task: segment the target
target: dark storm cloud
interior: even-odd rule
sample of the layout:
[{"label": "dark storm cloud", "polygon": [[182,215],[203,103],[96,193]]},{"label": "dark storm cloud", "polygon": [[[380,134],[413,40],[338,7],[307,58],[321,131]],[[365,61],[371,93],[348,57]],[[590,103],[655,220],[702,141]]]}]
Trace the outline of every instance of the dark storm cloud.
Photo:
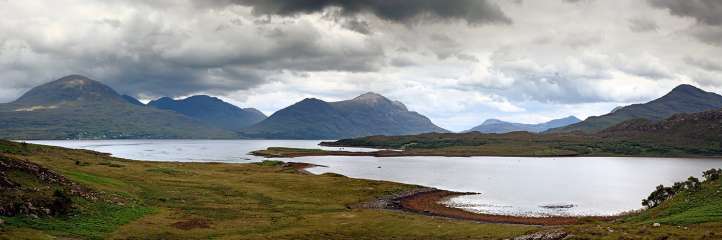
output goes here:
[{"label": "dark storm cloud", "polygon": [[703,42],[713,45],[722,45],[722,1],[718,0],[649,0],[652,6],[659,8],[666,9],[673,15],[692,18],[696,20],[698,24],[689,30],[690,34]]},{"label": "dark storm cloud", "polygon": [[[64,23],[62,15],[55,19],[50,16],[48,21],[64,26],[58,34],[57,40],[50,40],[44,32],[51,24],[39,21],[36,25],[21,27],[0,24],[0,30],[4,36],[0,38],[0,61],[13,64],[0,64],[0,78],[8,83],[5,89],[21,89],[12,91],[11,100],[25,89],[71,74],[82,74],[110,85],[120,92],[136,96],[180,96],[202,92],[223,94],[255,87],[273,81],[272,76],[288,72],[336,71],[345,72],[365,72],[376,71],[386,63],[383,50],[379,44],[367,38],[330,38],[326,32],[310,21],[287,22],[280,23],[269,20],[264,23],[255,23],[253,15],[241,20],[238,16],[214,14],[207,11],[196,11],[190,16],[181,11],[175,11],[167,6],[151,6],[151,8],[140,8],[139,11],[157,12],[160,8],[167,9],[160,18],[151,14],[134,14],[126,18],[70,21]],[[354,23],[355,31],[363,31],[363,23]]]},{"label": "dark storm cloud", "polygon": [[716,0],[648,0],[652,5],[659,8],[665,8],[669,10],[671,14],[686,17],[691,17],[702,23],[709,25],[722,25],[722,1]]},{"label": "dark storm cloud", "polygon": [[458,0],[454,1],[440,0],[417,0],[413,1],[397,0],[294,0],[290,1],[284,0],[238,0],[234,2],[244,5],[253,7],[255,14],[283,15],[287,16],[301,14],[320,12],[329,7],[339,7],[343,15],[355,15],[361,13],[369,13],[385,20],[406,23],[412,23],[418,21],[420,17],[429,17],[433,19],[450,20],[464,20],[471,24],[496,23],[511,23],[511,19],[507,17],[497,5],[484,0]]},{"label": "dark storm cloud", "polygon": [[346,28],[357,32],[362,34],[366,34],[367,35],[371,33],[370,27],[368,22],[357,19],[352,19],[345,21],[342,25]]}]

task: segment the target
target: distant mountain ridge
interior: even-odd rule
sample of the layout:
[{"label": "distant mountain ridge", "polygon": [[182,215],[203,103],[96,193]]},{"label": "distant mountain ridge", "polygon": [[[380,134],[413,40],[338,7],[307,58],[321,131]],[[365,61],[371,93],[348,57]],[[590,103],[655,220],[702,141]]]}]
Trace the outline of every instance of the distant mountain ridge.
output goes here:
[{"label": "distant mountain ridge", "polygon": [[392,101],[381,95],[369,92],[350,100],[335,102],[327,102],[313,98],[308,98],[281,110],[275,113],[265,120],[242,131],[242,135],[254,138],[294,139],[335,139],[376,135],[398,135],[415,134],[429,132],[449,132],[435,125],[426,117],[418,113],[408,110],[405,105],[397,101]]},{"label": "distant mountain ridge", "polygon": [[503,121],[496,119],[489,119],[485,121],[480,125],[466,131],[464,132],[470,132],[475,131],[483,133],[505,133],[517,131],[524,131],[536,133],[542,132],[554,128],[563,127],[572,124],[577,123],[582,121],[574,116],[570,116],[565,118],[555,119],[547,122],[536,124],[528,124],[508,122]]},{"label": "distant mountain ridge", "polygon": [[142,139],[152,138],[156,139],[179,138],[197,139],[218,138],[237,138],[236,133],[212,127],[177,113],[137,105],[132,103],[108,86],[80,75],[70,75],[32,89],[12,103],[0,104],[0,138],[25,140],[30,139],[125,139],[129,138]]},{"label": "distant mountain ridge", "polygon": [[160,109],[169,110],[185,115],[212,126],[234,131],[239,131],[244,128],[251,126],[264,120],[267,116],[256,109],[250,108],[243,109],[214,97],[203,95],[198,95],[179,100],[176,100],[166,97],[149,102],[148,106]]},{"label": "distant mountain ridge", "polygon": [[624,138],[638,140],[644,142],[660,142],[669,144],[675,146],[695,146],[702,151],[706,148],[711,152],[722,152],[721,144],[722,142],[722,109],[693,113],[679,113],[661,121],[654,121],[646,119],[635,119],[626,121],[604,130],[597,134],[606,137]]},{"label": "distant mountain ridge", "polygon": [[704,91],[691,85],[683,84],[676,87],[667,94],[659,98],[644,104],[635,104],[616,109],[610,113],[600,116],[590,117],[581,122],[564,127],[549,130],[548,132],[566,132],[579,131],[591,133],[598,132],[628,120],[637,119],[641,118],[656,121],[662,120],[675,114],[682,113],[693,113],[700,112],[722,108],[722,96],[715,93]]}]

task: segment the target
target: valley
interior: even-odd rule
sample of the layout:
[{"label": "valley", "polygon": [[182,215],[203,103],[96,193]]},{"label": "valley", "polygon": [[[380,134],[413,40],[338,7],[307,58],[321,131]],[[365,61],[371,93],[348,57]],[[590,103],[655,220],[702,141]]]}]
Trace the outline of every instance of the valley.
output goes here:
[{"label": "valley", "polygon": [[[246,164],[160,162],[135,161],[116,158],[96,152],[2,141],[0,145],[3,163],[25,161],[45,167],[93,193],[95,197],[88,199],[71,192],[67,193],[72,202],[69,215],[45,216],[3,216],[0,226],[0,239],[48,239],[54,237],[93,239],[125,239],[143,236],[170,239],[198,239],[212,237],[243,239],[298,239],[496,239],[509,238],[530,234],[574,236],[568,239],[633,237],[710,238],[722,227],[715,214],[720,184],[719,180],[705,183],[700,191],[681,194],[657,208],[628,215],[614,221],[590,218],[582,218],[572,225],[546,227],[502,224],[483,224],[473,221],[461,221],[435,216],[438,210],[422,210],[422,214],[398,210],[363,207],[364,203],[418,188],[418,186],[388,182],[355,179],[336,174],[307,175],[291,165],[270,161]],[[54,185],[41,179],[34,181],[32,175],[9,175],[10,181],[21,183],[19,187],[33,186],[53,189]],[[691,201],[681,199],[700,199]]]},{"label": "valley", "polygon": [[722,57],[722,0],[510,0],[215,0],[211,1],[65,0],[0,1],[0,240],[617,240],[722,240]]}]

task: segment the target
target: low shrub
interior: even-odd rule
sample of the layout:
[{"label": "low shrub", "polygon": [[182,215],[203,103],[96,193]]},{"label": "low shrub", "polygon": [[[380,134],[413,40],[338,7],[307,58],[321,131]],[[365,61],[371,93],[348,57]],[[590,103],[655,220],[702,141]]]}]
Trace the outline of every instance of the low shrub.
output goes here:
[{"label": "low shrub", "polygon": [[[658,206],[667,200],[671,198],[677,194],[685,191],[694,192],[701,190],[703,182],[701,182],[697,177],[690,176],[686,181],[682,182],[676,182],[670,187],[666,187],[662,185],[657,186],[655,190],[645,199],[642,200],[642,205],[649,208],[653,208]],[[711,169],[703,172],[704,182],[713,181],[719,179],[722,169]]]},{"label": "low shrub", "polygon": [[705,182],[708,181],[714,181],[719,179],[722,174],[722,169],[711,169],[704,172],[703,173],[703,177],[705,178]]}]

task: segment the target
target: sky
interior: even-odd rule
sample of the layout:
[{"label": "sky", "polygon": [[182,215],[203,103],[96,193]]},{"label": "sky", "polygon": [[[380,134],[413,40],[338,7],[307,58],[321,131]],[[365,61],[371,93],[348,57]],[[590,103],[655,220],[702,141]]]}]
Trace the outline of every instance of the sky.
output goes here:
[{"label": "sky", "polygon": [[332,101],[348,99],[370,91],[401,101],[411,109],[427,116],[439,126],[456,131],[468,129],[490,118],[527,123],[535,123],[573,115],[582,118],[604,114],[618,106],[644,102],[660,97],[679,84],[691,84],[709,91],[722,93],[722,1],[714,0],[427,0],[405,1],[383,0],[157,0],[151,1],[129,0],[86,1],[78,0],[0,0],[0,102],[11,102],[34,86],[71,74],[81,74],[110,85],[118,91],[146,101],[164,96],[177,98],[200,94],[214,95],[241,107],[254,107],[268,114],[308,97]]}]

